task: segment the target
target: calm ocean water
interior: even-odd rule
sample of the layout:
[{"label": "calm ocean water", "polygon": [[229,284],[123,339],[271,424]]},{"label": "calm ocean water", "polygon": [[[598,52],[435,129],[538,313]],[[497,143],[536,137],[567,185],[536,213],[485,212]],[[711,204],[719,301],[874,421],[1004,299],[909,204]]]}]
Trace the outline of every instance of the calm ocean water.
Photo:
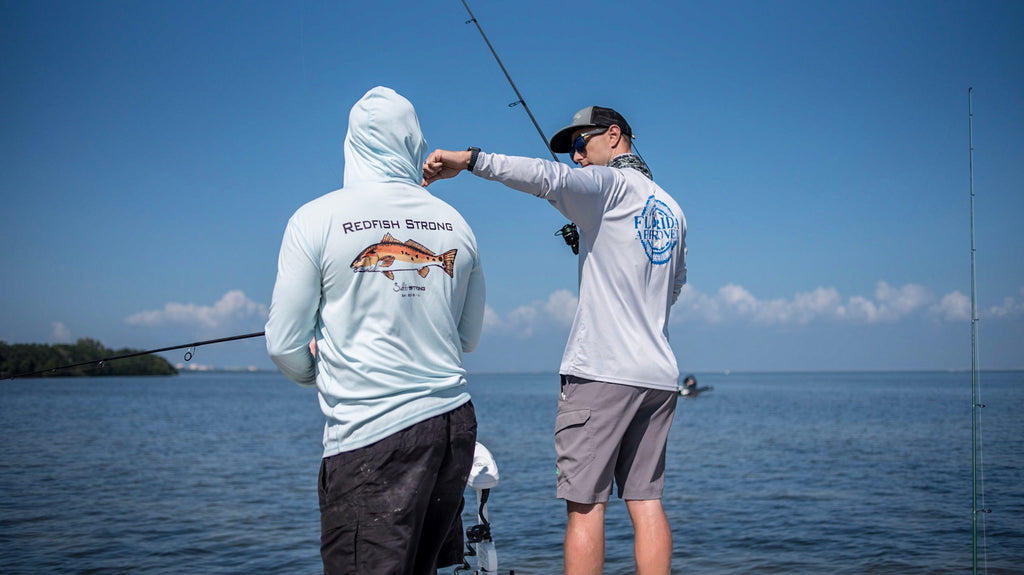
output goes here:
[{"label": "calm ocean water", "polygon": [[[313,391],[300,388],[277,374],[221,374],[154,378],[59,379],[0,381],[0,573],[313,574],[320,572],[316,486],[322,421]],[[697,374],[701,383],[715,388],[697,398],[680,401],[671,437],[665,505],[673,526],[676,573],[899,574],[969,573],[971,557],[971,416],[970,373],[912,373]],[[560,573],[565,505],[554,497],[553,422],[558,379],[552,375],[474,375],[470,381],[480,425],[479,439],[494,453],[502,477],[488,504],[501,568],[523,574]],[[991,575],[1024,572],[1024,372],[986,372],[981,375],[985,506],[984,566]],[[606,574],[632,572],[631,532],[624,505],[615,499],[609,507]]]}]

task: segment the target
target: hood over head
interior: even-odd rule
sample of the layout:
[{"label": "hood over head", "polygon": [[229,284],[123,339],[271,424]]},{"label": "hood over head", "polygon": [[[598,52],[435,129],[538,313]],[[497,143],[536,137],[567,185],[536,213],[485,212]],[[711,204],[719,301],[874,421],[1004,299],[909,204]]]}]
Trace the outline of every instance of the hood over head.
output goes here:
[{"label": "hood over head", "polygon": [[344,147],[345,160],[344,175],[344,186],[360,182],[405,181],[419,185],[422,180],[422,162],[428,145],[423,137],[415,110],[411,103],[392,89],[378,86],[367,92],[351,109]]}]

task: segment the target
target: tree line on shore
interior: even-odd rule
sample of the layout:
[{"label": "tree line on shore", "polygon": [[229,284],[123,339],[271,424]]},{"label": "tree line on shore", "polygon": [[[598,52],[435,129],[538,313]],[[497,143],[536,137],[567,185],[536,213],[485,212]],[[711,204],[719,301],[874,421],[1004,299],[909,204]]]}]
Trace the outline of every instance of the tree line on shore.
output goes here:
[{"label": "tree line on shore", "polygon": [[[102,365],[97,365],[100,360],[136,353],[140,351],[126,348],[115,350],[107,348],[97,341],[89,338],[80,338],[73,344],[9,344],[0,340],[0,379],[27,374],[45,377],[105,376],[128,375],[174,375],[178,373],[177,369],[163,358],[155,355],[144,355],[110,361],[104,361]],[[77,364],[87,364],[66,368]]]}]

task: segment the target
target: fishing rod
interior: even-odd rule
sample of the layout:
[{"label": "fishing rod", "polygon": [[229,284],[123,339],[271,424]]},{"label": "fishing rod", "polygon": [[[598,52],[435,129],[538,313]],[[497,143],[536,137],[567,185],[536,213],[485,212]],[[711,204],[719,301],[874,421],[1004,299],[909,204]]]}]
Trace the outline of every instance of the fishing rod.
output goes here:
[{"label": "fishing rod", "polygon": [[[519,91],[496,51],[484,32],[478,20],[472,12],[465,0],[461,0],[470,18],[466,23],[473,23],[484,40],[516,95],[517,101],[510,103],[509,108],[521,105],[526,112],[545,145],[555,162],[561,163],[559,159],[550,147],[549,141],[542,130],[529,107]],[[562,237],[565,242],[572,250],[574,254],[578,254],[579,244],[579,238],[578,229],[574,223],[570,222],[561,227],[554,235]]]},{"label": "fishing rod", "polygon": [[973,159],[973,112],[972,97],[973,87],[968,89],[969,111],[969,151],[970,173],[970,205],[971,311],[972,397],[972,573],[976,575],[978,571],[978,515],[991,513],[990,509],[984,508],[984,473],[981,477],[982,499],[982,508],[978,508],[978,475],[979,465],[983,466],[983,462],[979,464],[980,422],[978,409],[986,407],[979,400],[977,333],[978,315],[977,317],[975,224],[974,203],[975,195],[973,183],[974,168]]},{"label": "fishing rod", "polygon": [[162,352],[189,348],[183,357],[186,362],[192,359],[196,347],[225,342],[265,336],[265,331],[196,342],[127,354],[84,362],[13,375],[8,378],[12,380],[21,377],[27,377],[85,366],[93,366],[98,369],[108,362]]},{"label": "fishing rod", "polygon": [[518,100],[510,104],[509,107],[514,107],[518,105],[522,105],[540,136],[544,142],[546,148],[551,155],[555,162],[560,162],[557,156],[550,148],[549,142],[521,94],[517,88],[508,72],[501,61],[497,53],[484,32],[479,22],[474,15],[467,4],[466,0],[462,0],[462,3],[469,14],[471,18],[465,23],[474,23],[516,95]]}]

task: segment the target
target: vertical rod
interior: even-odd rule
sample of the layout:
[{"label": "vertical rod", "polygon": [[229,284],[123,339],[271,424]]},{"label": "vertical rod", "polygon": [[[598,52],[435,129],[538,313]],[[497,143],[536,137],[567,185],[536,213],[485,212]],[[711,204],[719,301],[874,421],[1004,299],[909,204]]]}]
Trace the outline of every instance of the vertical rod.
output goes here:
[{"label": "vertical rod", "polygon": [[489,41],[475,16],[474,16],[465,0],[461,0],[463,4],[470,16],[472,21],[475,25],[480,33],[516,95],[518,99],[517,103],[522,105],[543,141],[545,146],[555,161],[560,162],[557,156],[550,148],[549,142],[525,101],[518,90],[495,50]]},{"label": "vertical rod", "polygon": [[974,203],[975,194],[973,183],[973,126],[972,87],[968,90],[969,110],[969,153],[970,175],[970,220],[971,270],[971,328],[972,380],[972,574],[977,575],[978,546],[977,525],[978,521],[977,484],[978,457],[977,451],[978,409],[977,384],[977,325],[978,321],[976,305],[977,304],[975,274],[975,236]]}]

